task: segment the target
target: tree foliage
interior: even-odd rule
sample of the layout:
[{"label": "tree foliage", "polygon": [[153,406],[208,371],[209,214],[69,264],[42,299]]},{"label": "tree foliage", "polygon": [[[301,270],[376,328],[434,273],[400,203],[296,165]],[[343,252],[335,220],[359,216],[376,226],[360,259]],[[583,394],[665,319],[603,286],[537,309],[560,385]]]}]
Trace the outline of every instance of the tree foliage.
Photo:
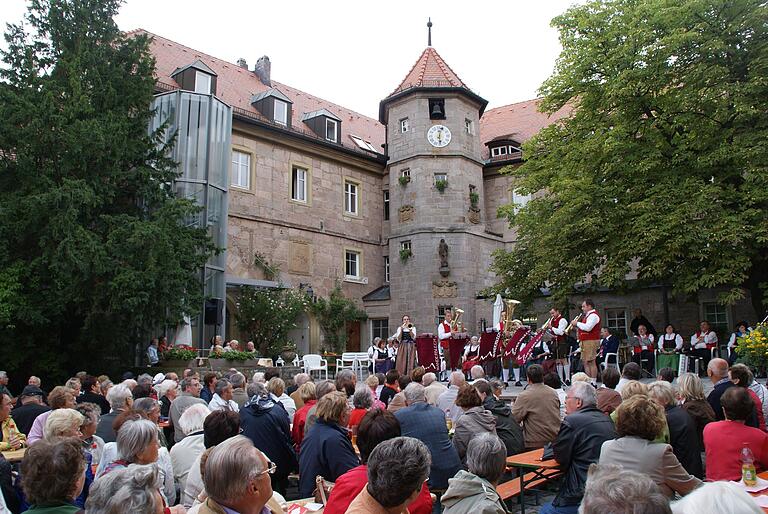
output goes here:
[{"label": "tree foliage", "polygon": [[622,289],[633,266],[637,272],[637,284],[660,282],[688,295],[709,287],[727,287],[723,301],[735,301],[750,289],[756,312],[763,312],[768,274],[768,8],[762,0],[593,0],[554,19],[563,47],[553,75],[542,85],[542,110],[551,114],[562,108],[573,110],[569,117],[544,129],[524,146],[525,164],[509,171],[522,193],[540,193],[519,212],[508,206],[499,210],[517,231],[517,242],[512,252],[497,252],[493,268],[502,278],[497,290],[509,289],[519,299],[529,299],[547,285],[559,300],[572,291],[574,284],[589,282]]},{"label": "tree foliage", "polygon": [[361,321],[367,319],[365,311],[357,307],[353,301],[345,296],[339,284],[337,284],[327,299],[320,297],[312,305],[312,310],[323,332],[326,346],[334,352],[345,351],[347,340],[346,327],[349,322]]},{"label": "tree foliage", "polygon": [[297,326],[297,319],[300,314],[308,309],[309,303],[307,296],[303,293],[292,289],[258,289],[246,286],[241,286],[238,297],[238,307],[236,315],[236,322],[240,330],[250,338],[261,356],[274,356],[285,346],[292,343],[288,338],[288,332]]},{"label": "tree foliage", "polygon": [[1,53],[0,123],[0,341],[0,360],[9,368],[22,368],[29,373],[55,373],[88,367],[94,371],[108,358],[127,366],[130,344],[165,323],[175,324],[186,313],[194,313],[202,302],[199,270],[214,250],[205,230],[182,225],[181,221],[198,209],[187,201],[174,197],[170,184],[178,173],[157,133],[148,133],[154,87],[154,63],[145,37],[125,37],[113,21],[120,4],[119,0],[31,0],[24,22],[6,27],[7,50]]}]

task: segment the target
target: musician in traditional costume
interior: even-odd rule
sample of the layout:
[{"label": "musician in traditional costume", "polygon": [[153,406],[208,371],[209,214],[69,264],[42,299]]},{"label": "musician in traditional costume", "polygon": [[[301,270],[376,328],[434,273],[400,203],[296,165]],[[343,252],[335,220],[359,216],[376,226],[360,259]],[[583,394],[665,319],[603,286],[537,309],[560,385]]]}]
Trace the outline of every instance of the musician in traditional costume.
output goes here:
[{"label": "musician in traditional costume", "polygon": [[637,335],[632,337],[631,341],[633,349],[633,355],[632,360],[645,369],[650,376],[654,376],[655,364],[654,366],[655,356],[654,336],[648,332],[646,327],[642,324],[638,326],[638,331]]},{"label": "musician in traditional costume", "polygon": [[665,328],[664,333],[660,337],[657,343],[658,347],[657,365],[659,369],[667,367],[677,371],[679,367],[680,352],[683,346],[683,337],[677,332],[672,324],[668,324]]},{"label": "musician in traditional costume", "polygon": [[464,352],[462,358],[462,371],[465,375],[465,377],[469,377],[469,373],[472,367],[479,364],[479,356],[480,348],[479,341],[477,336],[472,336],[469,341],[465,346]]},{"label": "musician in traditional costume", "polygon": [[740,321],[736,326],[734,331],[730,336],[727,347],[729,364],[733,365],[738,356],[736,351],[739,338],[744,338],[753,330],[749,325],[747,321]]},{"label": "musician in traditional costume", "polygon": [[702,367],[699,369],[706,369],[710,359],[712,349],[716,348],[718,343],[718,338],[716,333],[712,331],[709,322],[705,320],[700,323],[700,330],[691,336],[690,343],[693,349],[694,356],[703,360]]},{"label": "musician in traditional costume", "polygon": [[415,342],[417,332],[408,315],[402,316],[402,323],[396,332],[395,337],[399,343],[396,356],[395,367],[401,375],[410,375],[411,371],[416,367],[417,357]]},{"label": "musician in traditional costume", "polygon": [[582,314],[579,320],[575,323],[577,330],[578,339],[581,352],[581,357],[586,374],[595,382],[597,375],[596,355],[600,343],[601,319],[595,308],[594,302],[590,299],[585,299],[581,305]]},{"label": "musician in traditional costume", "polygon": [[388,349],[384,340],[379,337],[373,339],[373,343],[368,350],[368,355],[369,359],[372,364],[369,368],[374,373],[380,373],[384,374],[392,368]]},{"label": "musician in traditional costume", "polygon": [[449,342],[453,335],[458,330],[457,326],[452,327],[452,308],[446,308],[444,314],[444,320],[438,324],[437,330],[438,334],[438,342],[442,352],[443,353],[447,368],[450,368],[450,347]]},{"label": "musician in traditional costume", "polygon": [[562,376],[562,382],[570,386],[570,371],[569,356],[570,350],[568,341],[565,333],[568,324],[567,320],[561,315],[560,309],[556,307],[552,307],[549,312],[551,317],[548,328],[553,337],[552,342],[554,346],[557,371],[558,376]]}]

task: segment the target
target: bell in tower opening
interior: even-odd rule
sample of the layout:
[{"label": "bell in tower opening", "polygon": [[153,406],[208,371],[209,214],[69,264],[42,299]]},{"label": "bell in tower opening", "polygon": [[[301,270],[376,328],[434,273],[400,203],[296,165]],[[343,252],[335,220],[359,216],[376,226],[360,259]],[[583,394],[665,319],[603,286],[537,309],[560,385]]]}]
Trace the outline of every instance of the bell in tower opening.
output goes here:
[{"label": "bell in tower opening", "polygon": [[429,98],[429,111],[431,120],[441,120],[446,119],[445,112],[444,99],[440,98]]}]

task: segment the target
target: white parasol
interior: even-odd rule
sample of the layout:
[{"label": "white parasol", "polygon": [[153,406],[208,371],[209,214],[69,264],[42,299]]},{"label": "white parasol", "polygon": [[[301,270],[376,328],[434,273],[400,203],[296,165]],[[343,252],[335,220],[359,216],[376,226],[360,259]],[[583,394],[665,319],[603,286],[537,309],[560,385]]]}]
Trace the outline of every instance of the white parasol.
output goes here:
[{"label": "white parasol", "polygon": [[179,324],[176,329],[176,335],[174,343],[176,345],[183,345],[192,346],[192,335],[191,322],[190,317],[185,315],[182,320]]},{"label": "white parasol", "polygon": [[504,306],[502,298],[500,294],[497,294],[496,298],[493,305],[493,327],[498,327],[501,320],[501,316]]}]

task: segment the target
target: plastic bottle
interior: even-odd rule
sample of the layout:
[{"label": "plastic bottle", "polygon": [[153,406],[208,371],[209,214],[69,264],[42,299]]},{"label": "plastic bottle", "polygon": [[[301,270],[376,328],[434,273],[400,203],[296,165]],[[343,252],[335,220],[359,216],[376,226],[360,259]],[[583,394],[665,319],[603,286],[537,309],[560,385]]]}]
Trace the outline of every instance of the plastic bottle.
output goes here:
[{"label": "plastic bottle", "polygon": [[754,463],[754,456],[747,443],[743,443],[744,445],[741,452],[742,464],[742,477],[743,483],[747,486],[754,486],[757,482],[757,478],[756,469]]},{"label": "plastic bottle", "polygon": [[449,432],[452,430],[452,420],[450,412],[450,410],[446,410],[445,415],[446,413],[446,425]]}]

